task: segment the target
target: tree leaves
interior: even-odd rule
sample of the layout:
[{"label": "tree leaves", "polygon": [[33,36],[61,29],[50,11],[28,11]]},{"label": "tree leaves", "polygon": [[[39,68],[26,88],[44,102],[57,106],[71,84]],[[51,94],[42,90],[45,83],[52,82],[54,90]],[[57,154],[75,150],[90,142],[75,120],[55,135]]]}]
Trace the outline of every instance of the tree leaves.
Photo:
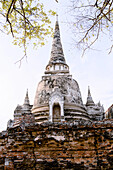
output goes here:
[{"label": "tree leaves", "polygon": [[[12,34],[14,38],[14,44],[17,45],[22,46],[24,47],[25,55],[26,55],[27,44],[28,44],[31,39],[32,39],[32,44],[33,44],[38,47],[40,45],[44,45],[46,40],[46,37],[51,36],[51,34],[53,30],[51,27],[51,22],[49,17],[50,15],[54,15],[56,14],[53,10],[45,11],[44,5],[41,1],[41,0],[1,0],[0,3],[0,20],[1,26],[0,24],[0,29],[4,31],[8,34]],[[6,19],[6,23],[5,21]]]}]

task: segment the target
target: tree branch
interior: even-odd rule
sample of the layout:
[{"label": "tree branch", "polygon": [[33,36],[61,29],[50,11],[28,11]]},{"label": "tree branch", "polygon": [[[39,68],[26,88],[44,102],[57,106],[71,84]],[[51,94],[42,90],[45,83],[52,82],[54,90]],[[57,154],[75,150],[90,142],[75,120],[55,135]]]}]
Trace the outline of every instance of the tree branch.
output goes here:
[{"label": "tree branch", "polygon": [[103,15],[95,21],[91,27],[89,28],[84,36],[79,42],[80,44],[83,40],[84,42],[84,40],[87,36],[88,34],[94,27],[104,16],[104,15],[108,15],[111,10],[112,12],[113,9],[113,8],[105,14]]},{"label": "tree branch", "polygon": [[8,11],[6,15],[6,22],[8,22],[9,23],[11,32],[13,37],[14,37],[14,35],[12,25],[9,19],[9,14],[14,10],[12,8],[12,10],[11,12],[12,5],[14,8],[14,6],[16,2],[16,0],[12,0],[12,1],[8,9]]}]

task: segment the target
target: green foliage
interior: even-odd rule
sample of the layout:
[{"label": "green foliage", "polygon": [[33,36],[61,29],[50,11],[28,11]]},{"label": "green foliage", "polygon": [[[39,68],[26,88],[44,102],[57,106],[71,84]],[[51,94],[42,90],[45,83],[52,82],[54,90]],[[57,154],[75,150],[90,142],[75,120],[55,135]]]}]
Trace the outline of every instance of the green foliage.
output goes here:
[{"label": "green foliage", "polygon": [[47,11],[44,8],[44,4],[40,1],[42,0],[1,0],[0,3],[0,30],[8,34],[12,34],[14,38],[14,42],[13,40],[14,45],[24,46],[25,51],[26,51],[26,47],[29,42],[29,40],[33,40],[31,41],[35,47],[41,45],[41,46],[45,44],[46,38],[52,34],[53,30],[51,27],[51,22],[49,17],[50,15],[54,15],[56,14],[55,12],[51,10]]}]

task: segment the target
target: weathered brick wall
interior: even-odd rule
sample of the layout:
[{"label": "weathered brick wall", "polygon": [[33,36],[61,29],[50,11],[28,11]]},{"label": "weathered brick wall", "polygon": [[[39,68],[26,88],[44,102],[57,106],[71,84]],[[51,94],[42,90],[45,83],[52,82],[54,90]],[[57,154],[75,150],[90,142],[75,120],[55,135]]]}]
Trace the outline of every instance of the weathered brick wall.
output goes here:
[{"label": "weathered brick wall", "polygon": [[102,122],[96,123],[86,123],[81,121],[74,123],[60,123],[54,124],[50,123],[42,124],[43,125],[28,126],[24,129],[20,126],[13,128],[8,129],[7,133],[0,133],[0,169],[20,169],[25,170],[34,169],[54,169],[85,169],[113,169],[113,121],[106,120]]}]

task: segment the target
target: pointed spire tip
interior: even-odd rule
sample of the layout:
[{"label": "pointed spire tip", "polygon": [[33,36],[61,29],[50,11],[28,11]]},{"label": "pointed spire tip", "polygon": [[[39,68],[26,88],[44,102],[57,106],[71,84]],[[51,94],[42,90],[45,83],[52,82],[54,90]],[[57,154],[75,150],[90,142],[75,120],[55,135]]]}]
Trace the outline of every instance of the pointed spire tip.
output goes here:
[{"label": "pointed spire tip", "polygon": [[88,96],[91,96],[90,90],[90,86],[88,86]]},{"label": "pointed spire tip", "polygon": [[28,94],[28,90],[27,88],[25,99],[24,100],[24,104],[29,104],[29,98]]},{"label": "pointed spire tip", "polygon": [[58,14],[56,14],[56,20],[58,23]]}]

